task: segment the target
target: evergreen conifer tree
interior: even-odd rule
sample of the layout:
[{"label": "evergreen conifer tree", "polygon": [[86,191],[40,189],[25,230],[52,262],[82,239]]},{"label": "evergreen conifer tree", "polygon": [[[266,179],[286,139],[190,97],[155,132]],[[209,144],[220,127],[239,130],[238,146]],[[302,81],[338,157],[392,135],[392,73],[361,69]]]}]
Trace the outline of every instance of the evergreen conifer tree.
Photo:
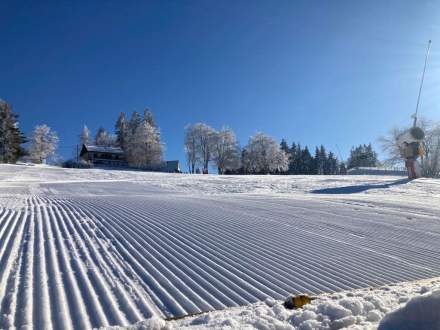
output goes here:
[{"label": "evergreen conifer tree", "polygon": [[126,116],[124,112],[121,112],[115,125],[116,143],[119,146],[124,150],[126,150],[127,145],[128,141],[128,124],[126,120]]},{"label": "evergreen conifer tree", "polygon": [[144,121],[146,121],[150,126],[155,127],[156,127],[156,125],[154,119],[153,114],[151,110],[147,108],[147,109],[144,110]]},{"label": "evergreen conifer tree", "polygon": [[0,99],[0,162],[7,163],[15,163],[20,156],[24,155],[24,150],[20,145],[26,142],[26,139],[19,129],[18,120],[18,115],[14,114],[9,104],[4,101]]},{"label": "evergreen conifer tree", "polygon": [[350,152],[350,156],[348,160],[348,168],[361,167],[373,167],[377,166],[378,161],[377,157],[377,153],[372,148],[371,144],[367,145],[364,144],[357,147],[353,147]]},{"label": "evergreen conifer tree", "polygon": [[302,152],[301,155],[301,159],[302,165],[301,174],[313,174],[313,159],[307,146],[306,146]]},{"label": "evergreen conifer tree", "polygon": [[289,166],[288,173],[291,174],[297,174],[296,172],[297,164],[297,160],[298,146],[293,142],[290,149]]},{"label": "evergreen conifer tree", "polygon": [[129,124],[129,133],[130,135],[134,134],[137,128],[141,125],[142,121],[142,119],[140,115],[137,111],[134,111],[132,114]]}]

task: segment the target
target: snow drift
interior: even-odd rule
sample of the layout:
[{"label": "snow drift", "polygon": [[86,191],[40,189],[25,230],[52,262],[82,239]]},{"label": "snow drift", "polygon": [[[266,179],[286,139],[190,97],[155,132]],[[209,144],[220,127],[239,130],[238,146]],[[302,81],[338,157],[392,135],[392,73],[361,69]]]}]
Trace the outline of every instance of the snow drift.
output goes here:
[{"label": "snow drift", "polygon": [[436,291],[412,298],[406,305],[393,312],[386,315],[380,324],[378,330],[425,330],[440,329],[440,290],[436,290]]}]

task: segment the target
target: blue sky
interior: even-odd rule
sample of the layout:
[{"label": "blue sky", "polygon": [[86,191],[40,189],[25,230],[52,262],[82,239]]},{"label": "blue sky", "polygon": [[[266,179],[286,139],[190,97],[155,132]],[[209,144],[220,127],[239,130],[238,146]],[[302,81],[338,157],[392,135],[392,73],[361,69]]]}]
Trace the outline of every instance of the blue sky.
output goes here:
[{"label": "blue sky", "polygon": [[61,137],[60,154],[68,158],[84,123],[95,132],[100,125],[112,131],[119,112],[143,111],[146,106],[153,110],[167,148],[166,158],[184,160],[182,141],[185,124],[202,121],[216,128],[226,125],[234,129],[242,145],[246,144],[248,137],[258,131],[313,147],[321,143],[335,152],[338,145],[345,159],[352,145],[373,142],[393,126],[408,124],[414,111],[427,40],[432,39],[433,45],[422,97],[421,112],[425,117],[440,120],[440,38],[440,3],[435,1],[183,1],[0,1],[0,98],[9,102],[20,116],[20,126],[28,134],[36,124],[46,123],[57,131]]}]

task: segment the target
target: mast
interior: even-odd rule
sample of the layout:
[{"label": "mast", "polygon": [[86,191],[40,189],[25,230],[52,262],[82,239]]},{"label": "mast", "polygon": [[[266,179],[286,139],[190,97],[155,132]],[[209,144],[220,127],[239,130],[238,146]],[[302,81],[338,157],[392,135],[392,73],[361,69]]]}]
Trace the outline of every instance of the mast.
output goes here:
[{"label": "mast", "polygon": [[420,101],[421,93],[423,85],[426,68],[431,45],[431,40],[429,40],[428,43],[427,51],[426,52],[424,66],[419,89],[417,101],[415,114],[413,116],[414,120],[413,125],[413,127],[416,127],[417,123],[417,119]]}]

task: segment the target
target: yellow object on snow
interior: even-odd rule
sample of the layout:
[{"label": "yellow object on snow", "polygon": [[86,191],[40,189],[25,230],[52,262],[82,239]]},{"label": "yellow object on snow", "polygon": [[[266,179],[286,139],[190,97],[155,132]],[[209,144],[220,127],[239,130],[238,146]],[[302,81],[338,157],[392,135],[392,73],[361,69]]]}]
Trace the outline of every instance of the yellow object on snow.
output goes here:
[{"label": "yellow object on snow", "polygon": [[309,304],[312,300],[316,299],[316,298],[308,296],[309,295],[298,295],[296,296],[289,296],[286,300],[284,304],[285,307],[289,309],[293,309],[300,308],[307,304]]}]

